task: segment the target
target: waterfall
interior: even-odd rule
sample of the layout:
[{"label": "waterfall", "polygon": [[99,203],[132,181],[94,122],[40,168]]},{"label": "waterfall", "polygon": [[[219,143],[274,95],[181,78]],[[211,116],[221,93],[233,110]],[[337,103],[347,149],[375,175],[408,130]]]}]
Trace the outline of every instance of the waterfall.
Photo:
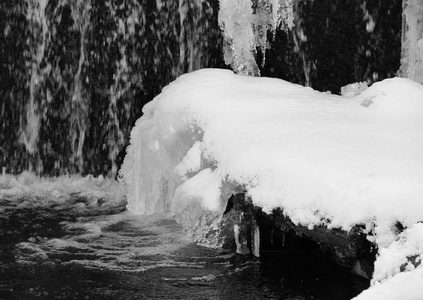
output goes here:
[{"label": "waterfall", "polygon": [[2,131],[0,135],[1,157],[0,164],[10,173],[18,173],[24,170],[30,170],[39,174],[52,175],[71,173],[116,175],[129,139],[129,132],[137,118],[141,116],[141,107],[160,92],[161,88],[181,74],[209,66],[212,61],[218,60],[220,33],[217,23],[217,11],[214,3],[204,0],[171,2],[158,0],[153,3],[145,0],[106,1],[94,0],[22,0],[12,4],[0,4],[0,9],[3,19],[0,24],[0,40],[2,52],[2,62],[5,72],[1,76],[0,97],[4,101],[0,115]]},{"label": "waterfall", "polygon": [[45,13],[47,2],[46,0],[42,1],[29,1],[26,13],[26,18],[29,24],[29,30],[31,34],[33,46],[30,53],[27,54],[32,57],[32,61],[28,62],[30,78],[29,87],[29,99],[26,111],[26,120],[22,120],[23,125],[20,134],[20,140],[25,146],[28,153],[33,154],[36,150],[36,143],[38,139],[40,124],[41,120],[38,111],[39,109],[38,104],[35,98],[43,79],[43,70],[41,70],[41,62],[42,62],[45,50],[48,30]]},{"label": "waterfall", "polygon": [[[281,78],[301,84],[313,83],[313,88],[325,91],[339,92],[340,87],[351,82],[374,81],[371,77],[377,73],[378,80],[395,75],[399,65],[391,63],[397,59],[397,28],[398,3],[393,0],[367,4],[370,15],[374,15],[377,22],[366,22],[365,27],[376,24],[371,32],[354,24],[362,23],[364,0],[354,4],[354,9],[342,2],[336,3],[337,11],[331,11],[331,3],[303,0],[224,0],[219,1],[203,0],[154,1],[140,0],[20,0],[0,2],[0,165],[9,173],[19,173],[27,169],[43,175],[58,175],[71,173],[115,175],[123,159],[131,128],[141,115],[143,105],[153,99],[163,87],[182,74],[206,67],[225,67],[223,58],[237,73]],[[403,70],[410,60],[404,55]],[[300,51],[295,51],[294,34]],[[349,37],[337,42],[337,35]],[[302,8],[299,14],[295,9],[300,2]],[[416,41],[412,49],[417,54]]]}]

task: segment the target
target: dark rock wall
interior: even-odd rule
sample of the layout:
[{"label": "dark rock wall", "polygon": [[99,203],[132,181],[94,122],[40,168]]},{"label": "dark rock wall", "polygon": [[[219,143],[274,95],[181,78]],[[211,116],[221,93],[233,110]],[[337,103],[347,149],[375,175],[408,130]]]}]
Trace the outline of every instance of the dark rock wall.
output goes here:
[{"label": "dark rock wall", "polygon": [[[270,40],[270,47],[267,51],[266,62],[261,71],[262,76],[283,78],[289,81],[306,85],[306,69],[308,64],[309,85],[318,90],[340,94],[340,88],[350,83],[366,81],[370,84],[383,79],[394,77],[399,69],[401,53],[402,1],[390,0],[363,1],[359,0],[299,0],[298,9],[300,16],[296,22],[301,24],[301,29],[306,38],[306,42],[298,38],[299,32],[297,32],[297,44],[292,34],[288,35],[282,31],[278,31],[275,37]],[[374,28],[367,27],[366,10],[374,22]]]}]

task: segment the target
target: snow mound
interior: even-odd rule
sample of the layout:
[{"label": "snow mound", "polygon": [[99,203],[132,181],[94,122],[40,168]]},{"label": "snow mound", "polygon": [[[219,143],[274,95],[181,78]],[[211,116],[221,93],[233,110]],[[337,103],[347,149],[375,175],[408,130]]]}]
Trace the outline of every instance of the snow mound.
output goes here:
[{"label": "snow mound", "polygon": [[[348,97],[330,95],[277,79],[237,76],[227,70],[205,69],[182,76],[163,89],[162,93],[144,107],[144,114],[137,122],[131,133],[131,141],[119,176],[126,190],[129,210],[138,214],[171,213],[186,226],[215,228],[231,194],[246,192],[253,202],[267,212],[280,207],[294,223],[312,227],[318,225],[349,231],[355,224],[363,224],[369,238],[379,249],[371,288],[360,295],[356,299],[422,299],[423,268],[421,264],[423,243],[423,192],[423,86],[407,79],[395,78],[382,81],[367,88],[363,85],[351,85],[345,89]],[[399,228],[406,228],[401,234]]]},{"label": "snow mound", "polygon": [[[423,219],[423,118],[423,86],[405,79],[395,78],[376,83],[356,97],[348,98],[322,93],[277,79],[238,76],[227,70],[206,69],[184,75],[163,89],[162,93],[144,107],[144,115],[137,122],[131,134],[131,142],[121,172],[127,190],[129,210],[142,214],[152,214],[156,212],[175,212],[175,200],[178,212],[196,200],[206,209],[223,212],[230,189],[246,190],[254,203],[268,212],[279,207],[295,222],[306,226],[323,225],[349,230],[355,224],[377,225],[381,228],[389,228],[398,221],[407,227]],[[363,107],[365,100],[371,104]]]}]

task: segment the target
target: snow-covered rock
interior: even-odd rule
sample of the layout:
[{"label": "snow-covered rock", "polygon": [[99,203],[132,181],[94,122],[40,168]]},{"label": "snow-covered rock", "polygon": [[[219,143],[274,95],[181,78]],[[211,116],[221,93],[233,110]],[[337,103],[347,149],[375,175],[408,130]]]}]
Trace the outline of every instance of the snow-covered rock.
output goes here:
[{"label": "snow-covered rock", "polygon": [[[383,250],[398,240],[398,224],[405,228],[410,228],[423,219],[423,98],[423,86],[407,79],[393,78],[375,84],[351,98],[322,93],[277,79],[238,76],[227,70],[207,69],[184,75],[163,89],[162,93],[144,107],[144,114],[137,122],[131,134],[131,142],[121,170],[121,178],[126,187],[129,210],[139,214],[149,214],[164,212],[188,216],[198,226],[211,226],[198,221],[202,213],[212,215],[204,220],[215,225],[225,209],[229,195],[245,191],[254,204],[267,212],[280,207],[293,223],[312,229],[316,226],[340,229],[348,233],[357,223],[380,250],[379,262],[383,255]],[[390,270],[386,270],[387,274],[395,274]]]}]

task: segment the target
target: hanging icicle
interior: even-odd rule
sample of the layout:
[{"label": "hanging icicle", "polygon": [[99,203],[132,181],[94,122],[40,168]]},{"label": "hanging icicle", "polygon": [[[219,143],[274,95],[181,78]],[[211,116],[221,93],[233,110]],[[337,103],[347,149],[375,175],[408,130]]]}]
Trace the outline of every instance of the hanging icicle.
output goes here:
[{"label": "hanging icicle", "polygon": [[294,24],[294,14],[293,9],[295,0],[220,0],[219,23],[224,33],[224,58],[226,63],[231,66],[235,72],[241,75],[245,75],[260,76],[260,72],[254,57],[258,48],[262,53],[264,62],[265,59],[265,52],[268,47],[267,35],[267,31],[271,29],[274,35],[278,27],[288,30],[292,28]]}]

